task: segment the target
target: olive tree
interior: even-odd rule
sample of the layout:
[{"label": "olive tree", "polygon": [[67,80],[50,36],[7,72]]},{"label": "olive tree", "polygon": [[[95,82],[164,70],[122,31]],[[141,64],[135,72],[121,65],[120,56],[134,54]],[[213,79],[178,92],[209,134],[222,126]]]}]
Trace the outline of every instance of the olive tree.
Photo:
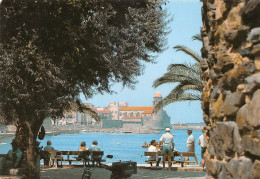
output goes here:
[{"label": "olive tree", "polygon": [[135,83],[135,77],[142,73],[144,62],[153,62],[155,53],[163,50],[167,28],[166,13],[162,8],[165,0],[138,0],[134,1],[122,0],[17,0],[3,0],[0,6],[0,22],[1,26],[0,37],[0,109],[4,121],[8,122],[13,121],[17,124],[16,138],[25,154],[26,172],[27,178],[40,178],[36,170],[36,156],[37,147],[36,143],[37,135],[43,121],[47,117],[59,117],[63,115],[64,111],[70,109],[72,101],[78,103],[78,97],[81,92],[88,98],[97,93],[111,92],[110,87],[115,83],[119,82],[128,87]]}]

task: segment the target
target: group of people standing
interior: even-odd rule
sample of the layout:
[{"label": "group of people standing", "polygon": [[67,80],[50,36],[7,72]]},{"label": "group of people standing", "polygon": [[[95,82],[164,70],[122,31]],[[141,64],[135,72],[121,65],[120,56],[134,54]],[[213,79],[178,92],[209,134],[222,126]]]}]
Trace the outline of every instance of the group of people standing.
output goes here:
[{"label": "group of people standing", "polygon": [[[165,163],[167,158],[168,162],[168,170],[172,169],[171,168],[171,161],[173,160],[172,155],[174,151],[174,146],[175,146],[173,133],[172,135],[170,132],[170,128],[166,128],[165,130],[165,134],[162,135],[159,140],[159,144],[157,144],[156,140],[152,140],[148,149],[148,152],[158,152],[160,149],[163,157],[163,162],[162,160],[163,165],[163,169],[165,169]],[[192,130],[190,129],[187,130],[188,137],[186,143],[187,148],[187,152],[195,152],[195,138],[192,133]],[[204,160],[204,154],[206,150],[205,143],[204,135],[203,134],[199,137],[198,142],[198,143],[201,147],[201,155],[202,159],[201,164],[204,170],[205,161]],[[157,157],[148,156],[148,160],[155,160],[157,161],[156,166],[159,166],[159,164],[161,160],[162,159],[157,156]],[[188,161],[190,157],[186,157],[185,161]],[[152,167],[152,162],[151,165]]]}]

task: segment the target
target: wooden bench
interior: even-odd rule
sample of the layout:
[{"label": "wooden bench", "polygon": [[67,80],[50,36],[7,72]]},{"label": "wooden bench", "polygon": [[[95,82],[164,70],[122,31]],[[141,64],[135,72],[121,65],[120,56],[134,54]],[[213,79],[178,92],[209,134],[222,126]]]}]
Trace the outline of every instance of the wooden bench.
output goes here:
[{"label": "wooden bench", "polygon": [[[181,167],[185,166],[184,165],[184,163],[190,164],[188,163],[193,163],[197,162],[196,163],[198,166],[198,161],[196,156],[194,152],[180,152],[174,151],[176,152],[172,153],[171,157],[181,156],[182,155],[184,157],[193,157],[195,161],[188,161],[184,161],[184,158],[181,162],[181,160],[174,161],[176,160],[173,160],[170,162],[174,164],[177,163],[181,164]],[[150,156],[154,157],[158,156],[162,156],[161,151],[157,152],[159,153],[153,152],[145,152],[144,155],[146,156]],[[158,161],[154,160],[148,160],[145,162],[150,163],[155,163]],[[162,163],[162,160],[161,161]]]},{"label": "wooden bench", "polygon": [[[63,165],[62,162],[65,161],[69,162],[69,165],[72,165],[72,162],[83,162],[83,165],[86,165],[88,162],[88,166],[90,161],[91,162],[93,163],[93,166],[95,162],[100,165],[100,163],[106,161],[102,159],[102,157],[104,154],[104,152],[102,151],[56,151],[54,155],[52,153],[51,156],[52,154],[51,160],[52,158],[54,165],[55,163],[55,167],[61,166]],[[60,166],[59,164],[60,162]]]}]

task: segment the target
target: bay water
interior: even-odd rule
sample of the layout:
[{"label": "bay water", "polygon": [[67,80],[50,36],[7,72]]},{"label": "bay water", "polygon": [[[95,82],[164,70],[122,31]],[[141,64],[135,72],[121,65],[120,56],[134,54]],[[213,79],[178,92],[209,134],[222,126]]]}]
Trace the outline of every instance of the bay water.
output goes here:
[{"label": "bay water", "polygon": [[[88,132],[84,132],[76,134],[62,134],[55,136],[45,136],[44,140],[40,141],[41,142],[40,146],[46,146],[47,139],[52,141],[52,146],[57,150],[66,151],[68,150],[73,151],[77,151],[82,141],[86,141],[86,147],[90,147],[93,140],[97,140],[100,147],[104,152],[104,155],[113,155],[113,159],[107,159],[106,163],[121,161],[129,161],[129,160],[137,162],[139,164],[144,164],[147,159],[144,155],[144,152],[148,150],[148,148],[143,148],[141,147],[145,141],[149,144],[152,139],[159,141],[159,139],[164,132],[162,130],[160,134],[146,134],[124,133],[100,133],[94,132],[92,133]],[[186,141],[188,136],[186,130],[170,130],[174,135],[175,147],[178,151],[183,152],[187,151],[186,146]],[[198,144],[198,137],[202,134],[201,130],[193,130],[193,134],[195,138],[195,153],[197,157],[199,162],[201,161],[201,148]],[[12,137],[2,139],[2,143],[3,142],[7,144],[0,144],[0,153],[3,154],[7,153],[11,148],[10,144],[12,140]],[[193,160],[193,158],[190,159]]]}]

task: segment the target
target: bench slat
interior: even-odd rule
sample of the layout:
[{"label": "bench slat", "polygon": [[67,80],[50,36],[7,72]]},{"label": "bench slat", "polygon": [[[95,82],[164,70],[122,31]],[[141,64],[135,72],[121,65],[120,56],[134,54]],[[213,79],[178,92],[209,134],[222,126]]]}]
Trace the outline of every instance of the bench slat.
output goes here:
[{"label": "bench slat", "polygon": [[[198,161],[196,156],[194,152],[173,152],[171,156],[177,157],[175,156],[180,156],[182,155],[184,157],[192,157],[195,159],[195,163],[194,161],[183,161],[178,163],[194,163],[198,164]],[[144,155],[147,156],[151,156],[153,157],[158,156],[162,156],[161,151],[159,151],[158,154],[155,152],[144,152]],[[178,162],[177,160],[176,162]]]},{"label": "bench slat", "polygon": [[[190,157],[194,157],[195,155],[195,153],[193,152],[175,152],[171,154],[173,155],[171,156],[181,156],[181,153],[182,153],[183,156]],[[156,152],[145,152],[145,156],[156,156]],[[161,151],[159,151],[158,154],[158,156],[162,156]]]}]

